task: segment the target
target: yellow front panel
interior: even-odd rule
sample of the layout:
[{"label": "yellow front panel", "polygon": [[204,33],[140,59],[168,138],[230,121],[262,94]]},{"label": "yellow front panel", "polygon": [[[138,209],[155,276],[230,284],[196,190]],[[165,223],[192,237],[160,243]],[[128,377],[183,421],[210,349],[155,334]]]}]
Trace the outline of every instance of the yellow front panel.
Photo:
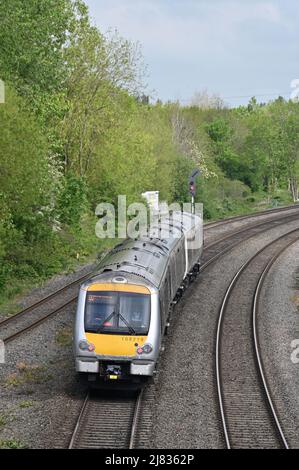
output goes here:
[{"label": "yellow front panel", "polygon": [[87,287],[88,292],[89,291],[100,291],[125,292],[138,293],[143,294],[150,295],[150,291],[147,287],[138,285],[130,284],[119,284],[107,283],[99,284],[101,283],[97,284],[93,284]]},{"label": "yellow front panel", "polygon": [[118,356],[135,356],[137,347],[142,346],[146,342],[147,336],[135,336],[121,335],[109,334],[111,335],[104,334],[86,333],[87,341],[93,343],[95,346],[95,353],[99,355]]}]

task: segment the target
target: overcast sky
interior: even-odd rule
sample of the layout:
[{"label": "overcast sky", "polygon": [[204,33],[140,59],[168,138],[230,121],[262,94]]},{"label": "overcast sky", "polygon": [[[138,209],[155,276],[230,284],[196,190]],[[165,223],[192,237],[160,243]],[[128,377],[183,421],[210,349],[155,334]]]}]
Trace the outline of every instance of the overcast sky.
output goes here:
[{"label": "overcast sky", "polygon": [[267,101],[280,94],[288,98],[292,90],[290,84],[293,79],[299,78],[299,0],[121,0],[85,0],[89,7],[91,16],[102,32],[115,27],[124,37],[141,43],[145,61],[148,65],[149,75],[149,90],[155,90],[156,96],[164,100],[180,100],[187,103],[195,92],[207,89],[212,93],[218,93],[232,106],[249,102],[247,96],[258,95],[259,101]]}]

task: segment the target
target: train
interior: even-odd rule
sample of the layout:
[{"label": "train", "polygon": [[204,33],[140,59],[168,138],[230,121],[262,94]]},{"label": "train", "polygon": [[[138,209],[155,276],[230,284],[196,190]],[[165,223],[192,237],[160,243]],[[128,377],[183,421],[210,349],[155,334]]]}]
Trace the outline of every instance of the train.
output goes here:
[{"label": "train", "polygon": [[[117,245],[100,262],[94,274],[80,286],[74,327],[73,344],[76,371],[91,387],[118,383],[130,383],[137,387],[142,387],[155,372],[162,347],[162,340],[168,329],[173,308],[189,285],[200,272],[200,265],[203,249],[203,217],[187,212],[174,212],[156,224],[155,236],[148,235],[133,239],[128,238]],[[166,228],[168,236],[164,236]]]}]

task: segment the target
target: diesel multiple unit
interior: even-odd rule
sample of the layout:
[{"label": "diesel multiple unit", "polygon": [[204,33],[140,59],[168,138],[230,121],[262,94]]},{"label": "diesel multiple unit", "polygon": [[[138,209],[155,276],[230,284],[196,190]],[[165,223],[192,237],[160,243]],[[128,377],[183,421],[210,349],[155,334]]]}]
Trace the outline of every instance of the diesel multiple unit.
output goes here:
[{"label": "diesel multiple unit", "polygon": [[[188,213],[174,213],[157,226],[156,235],[152,237],[144,237],[133,240],[129,238],[115,247],[102,261],[98,267],[95,275],[83,284],[80,289],[74,331],[74,352],[77,372],[87,377],[89,382],[100,383],[123,380],[138,384],[153,375],[159,355],[162,339],[168,325],[171,307],[178,299],[189,283],[199,271],[200,262],[203,246],[203,222],[201,217]],[[166,229],[169,236],[162,238]]]}]

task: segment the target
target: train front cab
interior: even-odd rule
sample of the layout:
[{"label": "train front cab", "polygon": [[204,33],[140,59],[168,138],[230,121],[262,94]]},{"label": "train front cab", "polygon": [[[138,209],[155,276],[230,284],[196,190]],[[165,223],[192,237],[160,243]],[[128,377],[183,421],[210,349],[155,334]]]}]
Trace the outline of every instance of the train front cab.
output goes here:
[{"label": "train front cab", "polygon": [[75,329],[75,345],[76,371],[87,375],[89,382],[119,382],[129,381],[137,383],[144,382],[146,378],[153,375],[160,348],[160,327],[158,294],[146,286],[130,284],[96,283],[80,290]]}]

